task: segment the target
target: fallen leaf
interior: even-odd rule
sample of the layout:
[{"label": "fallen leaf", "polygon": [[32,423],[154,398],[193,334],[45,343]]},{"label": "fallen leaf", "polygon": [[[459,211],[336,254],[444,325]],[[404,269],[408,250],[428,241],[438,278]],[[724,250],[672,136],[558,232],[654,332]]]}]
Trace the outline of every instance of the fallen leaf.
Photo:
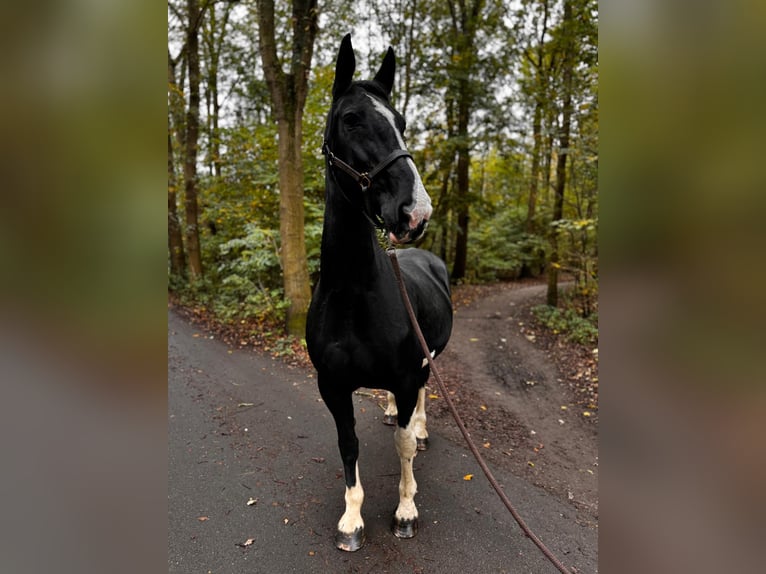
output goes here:
[{"label": "fallen leaf", "polygon": [[205,516],[201,516],[196,519],[201,522],[208,521],[209,519],[209,517]]},{"label": "fallen leaf", "polygon": [[243,548],[246,548],[251,545],[253,544],[254,540],[253,538],[249,538],[243,543],[238,543],[235,545]]},{"label": "fallen leaf", "polygon": [[469,338],[469,341],[472,342],[477,342],[480,340],[477,338],[471,337],[473,338]]},{"label": "fallen leaf", "polygon": [[567,410],[568,408],[567,406],[563,405],[559,408],[561,408],[561,410]]},{"label": "fallen leaf", "polygon": [[482,444],[483,447],[489,449],[491,445],[489,441],[486,442]]},{"label": "fallen leaf", "polygon": [[588,417],[592,416],[590,415],[592,414],[588,411],[584,411],[586,412],[583,412],[583,416]]},{"label": "fallen leaf", "polygon": [[437,399],[439,398],[438,395],[432,393],[427,396],[431,399]]},{"label": "fallen leaf", "polygon": [[530,461],[529,460],[527,464],[531,467],[533,467],[536,465],[532,462]]},{"label": "fallen leaf", "polygon": [[255,403],[242,402],[237,404],[238,407],[247,407],[255,405],[253,404]]},{"label": "fallen leaf", "polygon": [[481,405],[480,408],[482,411],[486,411],[488,410],[486,406],[485,405]]},{"label": "fallen leaf", "polygon": [[308,552],[308,555],[313,557],[314,555],[315,557],[315,551],[312,550]]},{"label": "fallen leaf", "polygon": [[463,478],[463,480],[468,481],[472,480],[472,479],[474,475],[472,474],[466,474]]},{"label": "fallen leaf", "polygon": [[283,523],[284,521],[284,523],[286,526],[289,522],[289,518],[284,518]]},{"label": "fallen leaf", "polygon": [[251,506],[257,503],[259,499],[250,497],[246,504],[249,506]]},{"label": "fallen leaf", "polygon": [[312,459],[311,460],[317,463],[323,463],[325,460],[325,458],[321,457],[312,457]]}]

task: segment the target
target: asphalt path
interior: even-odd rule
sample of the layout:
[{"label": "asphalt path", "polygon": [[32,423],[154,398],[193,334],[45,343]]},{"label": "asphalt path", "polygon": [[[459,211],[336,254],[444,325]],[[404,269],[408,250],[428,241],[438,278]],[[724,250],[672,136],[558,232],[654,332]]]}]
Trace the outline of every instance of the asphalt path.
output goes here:
[{"label": "asphalt path", "polygon": [[[360,451],[360,476],[365,492],[364,514],[367,542],[357,553],[343,553],[333,546],[334,528],[343,510],[344,483],[334,424],[316,389],[314,373],[249,350],[232,349],[170,311],[168,320],[168,570],[170,574],[307,573],[554,573],[558,571],[523,534],[488,483],[466,447],[449,442],[431,429],[429,450],[418,454],[414,462],[420,525],[416,538],[399,541],[388,530],[398,499],[399,463],[393,442],[393,429],[381,423],[382,411],[367,393],[354,396]],[[577,524],[574,509],[546,492],[505,472],[492,470],[527,523],[564,563],[579,573],[597,573],[597,530]]]}]

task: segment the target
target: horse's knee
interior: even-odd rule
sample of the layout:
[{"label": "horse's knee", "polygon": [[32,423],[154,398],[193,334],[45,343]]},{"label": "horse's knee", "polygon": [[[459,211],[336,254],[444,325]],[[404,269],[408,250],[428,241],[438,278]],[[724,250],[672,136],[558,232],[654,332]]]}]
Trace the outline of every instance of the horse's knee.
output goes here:
[{"label": "horse's knee", "polygon": [[408,426],[407,428],[397,427],[394,437],[396,448],[400,458],[411,459],[417,454],[417,440],[414,431]]}]

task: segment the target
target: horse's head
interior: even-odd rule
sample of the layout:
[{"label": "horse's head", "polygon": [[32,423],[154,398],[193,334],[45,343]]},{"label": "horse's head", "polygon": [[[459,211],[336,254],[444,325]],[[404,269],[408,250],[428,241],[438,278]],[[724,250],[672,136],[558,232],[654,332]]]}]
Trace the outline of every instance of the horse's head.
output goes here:
[{"label": "horse's head", "polygon": [[327,156],[328,170],[348,201],[357,206],[378,226],[384,228],[393,243],[406,243],[417,239],[423,234],[432,211],[431,202],[413,161],[406,149],[404,138],[405,120],[390,104],[389,99],[394,80],[395,60],[393,50],[389,48],[380,68],[372,81],[352,82],[355,66],[355,58],[349,34],[342,40],[336,64],[336,73],[333,88],[333,103],[328,117],[323,151]]}]

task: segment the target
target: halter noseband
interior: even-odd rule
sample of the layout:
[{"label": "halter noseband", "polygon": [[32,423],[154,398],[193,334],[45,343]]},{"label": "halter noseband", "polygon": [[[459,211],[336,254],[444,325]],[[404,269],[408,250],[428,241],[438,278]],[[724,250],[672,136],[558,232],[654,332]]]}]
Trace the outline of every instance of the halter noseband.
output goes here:
[{"label": "halter noseband", "polygon": [[327,156],[328,160],[330,166],[339,168],[352,178],[359,184],[362,191],[365,192],[370,188],[373,182],[373,178],[386,169],[394,162],[401,157],[406,157],[413,158],[407,150],[401,149],[393,151],[383,160],[368,172],[359,172],[345,162],[336,157],[330,149],[327,141],[324,141],[322,148],[322,153]]}]

